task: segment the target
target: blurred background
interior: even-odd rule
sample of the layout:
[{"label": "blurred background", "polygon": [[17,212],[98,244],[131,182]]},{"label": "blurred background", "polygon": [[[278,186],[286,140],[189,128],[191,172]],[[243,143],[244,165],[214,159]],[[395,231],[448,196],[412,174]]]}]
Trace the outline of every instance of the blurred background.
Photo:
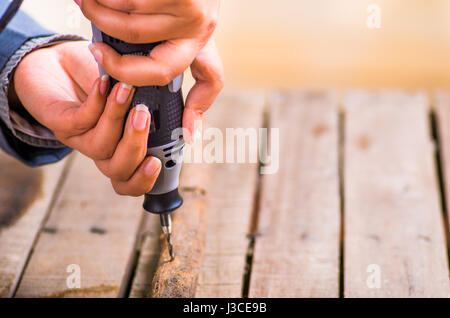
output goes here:
[{"label": "blurred background", "polygon": [[[225,66],[227,88],[289,88],[294,87],[317,88],[372,88],[435,89],[450,89],[450,0],[305,0],[222,0],[221,16],[216,34],[217,43]],[[90,26],[72,0],[25,0],[24,9],[47,27],[61,32],[78,33],[90,38]],[[369,8],[372,3],[380,8],[380,28],[373,27],[373,14],[377,13]]]}]

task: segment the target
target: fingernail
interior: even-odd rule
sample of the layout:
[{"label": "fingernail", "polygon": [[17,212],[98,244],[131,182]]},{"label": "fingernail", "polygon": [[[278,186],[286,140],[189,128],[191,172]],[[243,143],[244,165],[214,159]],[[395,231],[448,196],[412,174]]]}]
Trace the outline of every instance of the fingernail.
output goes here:
[{"label": "fingernail", "polygon": [[89,49],[92,54],[97,62],[97,63],[102,64],[103,58],[102,52],[100,50],[96,49],[93,43],[90,43],[88,46]]},{"label": "fingernail", "polygon": [[155,157],[151,157],[153,158],[148,162],[144,168],[144,171],[147,176],[153,176],[158,170],[161,165],[161,163],[159,159]]},{"label": "fingernail", "polygon": [[74,0],[74,1],[77,5],[81,7],[82,0]]},{"label": "fingernail", "polygon": [[144,104],[140,104],[135,107],[135,111],[133,119],[133,126],[138,130],[143,130],[146,128],[147,122],[149,118],[149,112],[147,106],[143,105]]},{"label": "fingernail", "polygon": [[106,95],[107,90],[109,81],[109,77],[108,75],[104,75],[101,77],[100,88],[100,92],[102,96]]},{"label": "fingernail", "polygon": [[124,83],[120,83],[120,86],[117,92],[116,97],[116,101],[120,104],[125,104],[127,101],[129,97],[132,87],[133,86]]}]

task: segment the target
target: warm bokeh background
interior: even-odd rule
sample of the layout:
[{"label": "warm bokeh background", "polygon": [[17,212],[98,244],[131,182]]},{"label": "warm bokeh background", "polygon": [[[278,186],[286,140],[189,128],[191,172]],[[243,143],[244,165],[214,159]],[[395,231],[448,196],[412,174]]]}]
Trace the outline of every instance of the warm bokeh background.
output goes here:
[{"label": "warm bokeh background", "polygon": [[[226,82],[228,87],[250,88],[261,87],[332,87],[337,88],[360,87],[398,87],[410,89],[450,88],[450,0],[262,0],[222,0],[221,18],[216,35],[226,71]],[[89,24],[79,13],[72,0],[25,0],[25,9],[46,26],[62,32],[80,33],[89,36],[90,32]],[[381,29],[370,29],[366,26],[367,8],[373,2],[381,7]]]}]

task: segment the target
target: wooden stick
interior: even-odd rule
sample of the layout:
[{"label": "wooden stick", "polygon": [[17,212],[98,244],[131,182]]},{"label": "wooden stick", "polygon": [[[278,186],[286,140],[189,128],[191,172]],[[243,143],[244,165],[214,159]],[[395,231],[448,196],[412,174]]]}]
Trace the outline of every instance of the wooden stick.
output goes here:
[{"label": "wooden stick", "polygon": [[201,265],[203,258],[205,243],[207,226],[208,210],[204,191],[200,189],[185,189],[183,192],[184,204],[179,210],[174,213],[174,218],[172,226],[173,231],[172,238],[175,254],[175,259],[170,262],[170,258],[167,247],[166,237],[161,235],[162,247],[158,268],[152,281],[152,289],[149,296],[156,298],[181,298],[194,297]]}]

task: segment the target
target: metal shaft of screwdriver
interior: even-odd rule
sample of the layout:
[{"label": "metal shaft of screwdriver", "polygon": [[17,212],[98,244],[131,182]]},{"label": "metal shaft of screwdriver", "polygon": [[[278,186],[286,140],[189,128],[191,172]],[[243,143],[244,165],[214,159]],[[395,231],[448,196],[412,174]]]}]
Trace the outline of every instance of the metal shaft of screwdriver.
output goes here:
[{"label": "metal shaft of screwdriver", "polygon": [[173,261],[175,257],[171,240],[171,231],[172,233],[171,224],[171,217],[170,212],[168,213],[164,213],[160,214],[160,219],[163,232],[166,236],[168,248],[168,250],[170,257],[170,261]]}]

